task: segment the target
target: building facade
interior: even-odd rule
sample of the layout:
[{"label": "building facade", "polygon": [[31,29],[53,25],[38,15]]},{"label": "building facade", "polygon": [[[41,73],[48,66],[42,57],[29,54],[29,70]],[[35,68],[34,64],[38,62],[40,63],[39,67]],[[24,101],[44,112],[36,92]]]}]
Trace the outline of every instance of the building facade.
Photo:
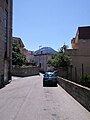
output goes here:
[{"label": "building facade", "polygon": [[39,66],[41,72],[52,71],[53,69],[54,68],[50,66],[46,63],[50,60],[53,61],[52,55],[56,54],[58,52],[56,51],[50,47],[42,47],[42,48],[36,51],[35,52],[35,56],[34,54],[35,58],[34,56],[35,60],[35,61],[37,65],[38,66]]},{"label": "building facade", "polygon": [[35,61],[37,65],[38,66],[39,66],[41,72],[45,72],[50,70],[50,68],[47,63],[49,61],[47,60],[52,60],[52,58],[51,54],[38,54],[34,55],[35,57]]},{"label": "building facade", "polygon": [[90,26],[86,26],[84,27],[78,27],[78,30],[77,30],[75,38],[74,37],[71,41],[72,45],[72,49],[68,49],[64,52],[71,57],[72,70],[71,74],[72,73],[71,79],[75,81],[81,80],[79,79],[85,74],[90,74]]},{"label": "building facade", "polygon": [[0,0],[0,87],[1,87],[9,82],[10,79],[11,81],[11,77],[12,63],[12,0]]},{"label": "building facade", "polygon": [[12,37],[12,42],[16,44],[19,48],[22,53],[23,53],[25,45],[24,44],[22,40],[20,39],[22,38],[16,37]]},{"label": "building facade", "polygon": [[26,50],[28,49],[24,49],[24,55],[26,59],[27,62],[30,63],[34,62],[35,61],[34,58],[34,52],[32,51]]}]

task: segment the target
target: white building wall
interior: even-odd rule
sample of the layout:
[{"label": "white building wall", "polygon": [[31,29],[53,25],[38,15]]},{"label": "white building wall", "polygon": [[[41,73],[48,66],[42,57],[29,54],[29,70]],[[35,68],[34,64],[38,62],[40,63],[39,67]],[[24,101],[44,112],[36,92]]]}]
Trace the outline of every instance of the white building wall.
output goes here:
[{"label": "white building wall", "polygon": [[43,55],[39,54],[41,55],[35,55],[35,60],[37,64],[37,66],[40,66],[40,70],[46,72],[44,71],[48,71],[48,65],[47,64],[48,60],[51,60],[52,58],[53,57],[49,54],[41,54]]}]

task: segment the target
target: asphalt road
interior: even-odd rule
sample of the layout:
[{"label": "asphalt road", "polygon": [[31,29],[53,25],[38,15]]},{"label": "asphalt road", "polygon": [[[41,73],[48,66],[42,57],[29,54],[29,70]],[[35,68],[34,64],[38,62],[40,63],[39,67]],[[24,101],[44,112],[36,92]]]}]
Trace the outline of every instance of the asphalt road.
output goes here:
[{"label": "asphalt road", "polygon": [[42,86],[42,82],[43,76],[41,75],[39,76],[35,76],[23,78],[13,78],[13,81],[9,84],[0,90],[0,120],[90,120],[90,113],[73,98],[63,89],[60,86],[56,87],[44,87]]}]

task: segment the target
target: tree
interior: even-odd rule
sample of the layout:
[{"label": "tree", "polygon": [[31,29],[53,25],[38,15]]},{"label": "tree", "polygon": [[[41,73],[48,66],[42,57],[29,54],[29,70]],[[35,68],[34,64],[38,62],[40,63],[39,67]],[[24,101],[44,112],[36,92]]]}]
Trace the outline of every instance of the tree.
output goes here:
[{"label": "tree", "polygon": [[59,52],[64,53],[65,51],[68,47],[69,46],[64,44],[59,50]]},{"label": "tree", "polygon": [[52,56],[53,60],[49,60],[47,64],[50,66],[52,66],[56,69],[58,69],[60,67],[68,68],[69,65],[70,67],[70,57],[66,55],[65,54],[65,50],[67,49],[67,45],[63,45],[65,46],[62,46],[58,52],[54,55]]},{"label": "tree", "polygon": [[22,66],[25,62],[25,57],[21,51],[20,50],[18,46],[14,43],[12,45],[12,65],[18,65]]}]

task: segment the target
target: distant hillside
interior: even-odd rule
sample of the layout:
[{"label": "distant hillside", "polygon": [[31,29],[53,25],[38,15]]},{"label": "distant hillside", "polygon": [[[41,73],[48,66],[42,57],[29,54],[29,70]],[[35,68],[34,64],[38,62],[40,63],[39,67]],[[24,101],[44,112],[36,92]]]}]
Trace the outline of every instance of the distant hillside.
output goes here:
[{"label": "distant hillside", "polygon": [[42,47],[42,48],[36,51],[35,50],[35,54],[42,54],[40,53],[45,54],[56,54],[58,52],[56,51],[50,47]]}]

